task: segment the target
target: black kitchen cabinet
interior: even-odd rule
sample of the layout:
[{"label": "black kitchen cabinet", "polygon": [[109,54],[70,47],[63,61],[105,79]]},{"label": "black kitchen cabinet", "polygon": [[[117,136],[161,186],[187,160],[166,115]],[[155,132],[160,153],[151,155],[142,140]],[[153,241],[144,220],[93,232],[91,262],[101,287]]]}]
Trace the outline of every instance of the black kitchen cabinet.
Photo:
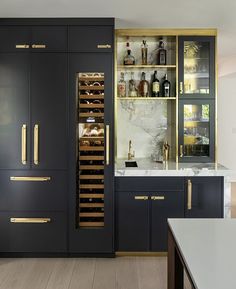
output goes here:
[{"label": "black kitchen cabinet", "polygon": [[223,177],[192,177],[190,178],[186,178],[185,183],[185,218],[223,218],[224,190],[224,182]]}]

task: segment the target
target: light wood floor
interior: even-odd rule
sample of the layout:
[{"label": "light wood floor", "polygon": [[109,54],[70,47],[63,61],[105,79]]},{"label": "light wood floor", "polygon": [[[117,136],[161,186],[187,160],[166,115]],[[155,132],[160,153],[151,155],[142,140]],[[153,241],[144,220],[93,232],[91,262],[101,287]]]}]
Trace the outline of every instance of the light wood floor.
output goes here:
[{"label": "light wood floor", "polygon": [[118,257],[113,259],[77,258],[46,258],[38,259],[34,258],[4,259],[0,259],[0,289],[155,289],[167,289],[167,257]]}]

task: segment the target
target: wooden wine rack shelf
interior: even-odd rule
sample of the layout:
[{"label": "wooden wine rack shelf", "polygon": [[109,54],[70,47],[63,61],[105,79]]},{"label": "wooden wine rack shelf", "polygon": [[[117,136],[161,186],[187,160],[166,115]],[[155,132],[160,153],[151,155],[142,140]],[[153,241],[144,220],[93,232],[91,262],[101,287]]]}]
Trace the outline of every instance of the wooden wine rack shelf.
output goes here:
[{"label": "wooden wine rack shelf", "polygon": [[91,91],[92,90],[97,91],[97,90],[101,91],[99,90],[104,90],[104,86],[100,85],[101,86],[80,86],[79,88],[80,92],[81,90],[85,90],[86,91],[87,90]]},{"label": "wooden wine rack shelf", "polygon": [[82,227],[104,227],[104,222],[79,222],[79,226]]},{"label": "wooden wine rack shelf", "polygon": [[92,117],[103,117],[104,115],[104,113],[92,113],[88,112],[90,113],[80,113],[80,117],[82,118],[85,117],[83,118]]},{"label": "wooden wine rack shelf", "polygon": [[104,179],[104,175],[80,175],[80,179],[83,180],[91,180],[89,179],[98,180],[103,180]]},{"label": "wooden wine rack shelf", "polygon": [[103,82],[104,81],[104,77],[93,77],[87,76],[89,77],[80,77],[79,80],[83,82],[98,82],[102,81]]},{"label": "wooden wine rack shelf", "polygon": [[80,169],[83,170],[103,170],[104,169],[104,165],[80,165]]},{"label": "wooden wine rack shelf", "polygon": [[78,205],[82,208],[104,208],[104,204],[102,203],[81,203]]},{"label": "wooden wine rack shelf", "polygon": [[94,95],[80,94],[80,99],[96,99],[101,100],[99,99],[104,99],[104,95],[102,94],[98,95]]},{"label": "wooden wine rack shelf", "polygon": [[80,146],[80,151],[104,151],[104,146]]},{"label": "wooden wine rack shelf", "polygon": [[80,184],[80,189],[104,189],[104,184]]},{"label": "wooden wine rack shelf", "polygon": [[104,160],[104,156],[80,156],[80,160]]},{"label": "wooden wine rack shelf", "polygon": [[80,194],[80,198],[82,199],[83,198],[95,198],[100,199],[104,198],[104,194]]},{"label": "wooden wine rack shelf", "polygon": [[104,104],[80,104],[79,107],[82,108],[104,108]]},{"label": "wooden wine rack shelf", "polygon": [[88,213],[90,212],[86,213],[88,212],[84,213],[80,213],[80,217],[104,217],[104,213],[102,212],[96,212]]}]

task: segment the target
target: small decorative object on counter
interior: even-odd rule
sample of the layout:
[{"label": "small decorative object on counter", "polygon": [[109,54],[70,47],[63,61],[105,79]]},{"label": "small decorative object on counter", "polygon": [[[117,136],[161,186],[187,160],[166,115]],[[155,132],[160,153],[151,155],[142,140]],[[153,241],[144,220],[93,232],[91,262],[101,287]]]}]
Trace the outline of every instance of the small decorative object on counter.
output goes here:
[{"label": "small decorative object on counter", "polygon": [[132,97],[137,97],[137,91],[136,84],[134,78],[134,72],[131,72],[131,79],[129,81],[129,96]]},{"label": "small decorative object on counter", "polygon": [[127,51],[127,53],[125,57],[124,58],[124,65],[135,65],[135,58],[131,53],[131,49],[128,41],[126,45]]},{"label": "small decorative object on counter", "polygon": [[149,82],[145,79],[146,77],[145,72],[142,72],[140,84],[139,82],[139,95],[142,97],[148,97],[149,95]]},{"label": "small decorative object on counter", "polygon": [[154,71],[154,74],[152,84],[152,89],[151,87],[152,91],[152,97],[159,97],[160,87],[160,83],[157,77],[157,71]]},{"label": "small decorative object on counter", "polygon": [[163,161],[166,162],[169,160],[169,156],[170,146],[166,140],[163,145]]},{"label": "small decorative object on counter", "polygon": [[165,97],[170,97],[171,85],[170,81],[167,79],[167,74],[165,74],[163,83],[162,84],[162,96]]},{"label": "small decorative object on counter", "polygon": [[143,39],[143,42],[141,46],[142,61],[142,65],[147,65],[148,48],[148,46],[145,39],[144,41]]},{"label": "small decorative object on counter", "polygon": [[120,77],[120,79],[118,83],[118,96],[121,97],[125,97],[126,95],[126,83],[124,79],[124,72],[121,72]]},{"label": "small decorative object on counter", "polygon": [[157,64],[160,65],[166,65],[167,61],[167,52],[165,48],[164,47],[165,45],[163,40],[162,38],[159,42],[159,45],[157,59]]}]

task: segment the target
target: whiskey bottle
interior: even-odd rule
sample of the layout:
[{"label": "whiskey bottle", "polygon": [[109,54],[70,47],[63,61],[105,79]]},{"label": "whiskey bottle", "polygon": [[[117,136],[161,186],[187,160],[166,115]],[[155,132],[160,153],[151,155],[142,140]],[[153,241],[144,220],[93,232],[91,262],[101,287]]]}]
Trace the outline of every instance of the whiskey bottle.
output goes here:
[{"label": "whiskey bottle", "polygon": [[139,82],[139,95],[142,97],[148,97],[149,95],[149,82],[145,79],[146,75],[145,77],[145,72],[142,72],[140,84]]},{"label": "whiskey bottle", "polygon": [[142,61],[142,65],[147,65],[147,59],[148,47],[146,43],[146,40],[143,40],[143,42],[141,46]]},{"label": "whiskey bottle", "polygon": [[126,83],[124,79],[124,74],[125,73],[121,72],[120,79],[118,83],[118,96],[121,97],[125,97],[126,95]]},{"label": "whiskey bottle", "polygon": [[131,79],[129,81],[129,96],[132,97],[137,97],[137,93],[136,84],[134,78],[134,72],[131,72]]},{"label": "whiskey bottle", "polygon": [[167,79],[167,74],[165,74],[164,80],[162,84],[162,96],[165,97],[170,97],[171,85],[170,81]]},{"label": "whiskey bottle", "polygon": [[157,71],[154,71],[154,74],[152,84],[152,97],[159,97],[160,91],[160,83],[157,77]]},{"label": "whiskey bottle", "polygon": [[131,54],[131,50],[129,44],[129,43],[128,41],[126,45],[127,51],[127,53],[125,57],[124,58],[124,65],[135,65],[135,59],[133,55]]},{"label": "whiskey bottle", "polygon": [[164,42],[162,38],[159,42],[158,54],[157,59],[157,64],[160,65],[166,65],[167,53],[165,48],[164,47]]}]

